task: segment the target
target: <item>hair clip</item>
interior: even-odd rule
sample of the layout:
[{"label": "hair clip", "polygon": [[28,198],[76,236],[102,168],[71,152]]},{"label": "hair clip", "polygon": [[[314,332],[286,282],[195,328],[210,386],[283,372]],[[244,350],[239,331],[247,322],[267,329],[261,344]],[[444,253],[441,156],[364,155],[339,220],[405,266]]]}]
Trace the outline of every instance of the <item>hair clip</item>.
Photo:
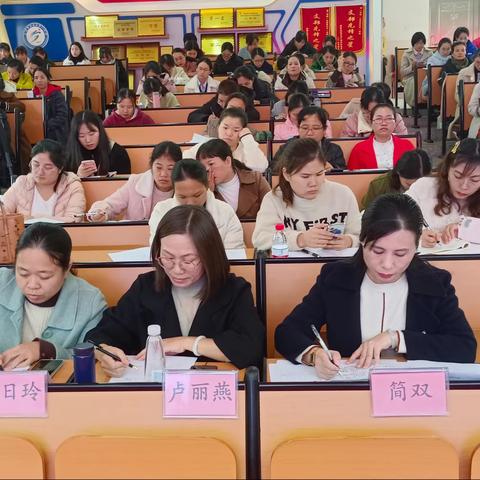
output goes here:
[{"label": "hair clip", "polygon": [[456,154],[458,148],[460,144],[460,141],[457,141],[452,148],[450,152],[450,153],[455,154]]}]

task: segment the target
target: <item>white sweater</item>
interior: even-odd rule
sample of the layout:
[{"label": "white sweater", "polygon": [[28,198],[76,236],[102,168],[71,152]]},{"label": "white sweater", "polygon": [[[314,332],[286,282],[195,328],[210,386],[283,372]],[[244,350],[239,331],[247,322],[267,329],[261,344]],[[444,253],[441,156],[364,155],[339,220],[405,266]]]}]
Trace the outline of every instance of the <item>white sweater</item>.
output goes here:
[{"label": "white sweater", "polygon": [[[225,249],[232,249],[245,248],[243,237],[243,230],[240,221],[231,206],[224,202],[216,199],[211,191],[207,191],[206,209],[212,216],[218,229],[224,245]],[[159,223],[165,214],[170,210],[180,204],[175,197],[157,203],[153,210],[149,221],[150,233],[150,245],[151,245]]]},{"label": "white sweater", "polygon": [[289,250],[293,251],[301,249],[296,242],[299,234],[307,230],[316,224],[323,223],[331,224],[338,223],[345,223],[344,233],[352,237],[353,247],[357,246],[361,220],[357,201],[352,191],[345,185],[325,180],[316,199],[309,200],[294,196],[293,205],[287,206],[282,197],[281,189],[266,193],[257,216],[255,229],[253,235],[253,244],[255,248],[262,250],[270,249],[276,223],[284,223]]},{"label": "white sweater", "polygon": [[[201,93],[198,85],[199,83],[198,78],[197,80],[197,75],[194,75],[185,85],[184,89],[184,93]],[[217,92],[219,83],[218,81],[209,76],[207,80],[207,89],[205,93]]]},{"label": "white sweater", "polygon": [[437,204],[438,178],[434,177],[424,177],[417,180],[405,193],[413,198],[420,207],[425,220],[431,229],[438,231],[443,231],[450,223],[458,223],[462,214],[468,215],[468,212],[460,212],[455,204],[451,205],[451,210],[449,214],[440,216],[435,213],[434,209]]},{"label": "white sweater", "polygon": [[[262,173],[268,168],[268,161],[265,155],[259,145],[251,134],[246,134],[240,139],[238,147],[233,153],[235,159],[243,163],[252,170]],[[183,158],[190,158],[195,159],[197,152],[201,145],[200,143],[187,150],[183,151]]]}]

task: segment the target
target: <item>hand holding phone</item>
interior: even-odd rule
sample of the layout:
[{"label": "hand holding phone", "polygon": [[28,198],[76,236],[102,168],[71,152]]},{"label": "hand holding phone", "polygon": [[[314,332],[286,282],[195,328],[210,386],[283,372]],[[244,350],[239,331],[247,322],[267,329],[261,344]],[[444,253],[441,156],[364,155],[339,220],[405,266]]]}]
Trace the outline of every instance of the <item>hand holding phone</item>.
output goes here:
[{"label": "hand holding phone", "polygon": [[78,169],[77,174],[80,178],[82,178],[87,177],[93,175],[97,170],[97,168],[96,164],[94,160],[86,160],[82,161]]}]

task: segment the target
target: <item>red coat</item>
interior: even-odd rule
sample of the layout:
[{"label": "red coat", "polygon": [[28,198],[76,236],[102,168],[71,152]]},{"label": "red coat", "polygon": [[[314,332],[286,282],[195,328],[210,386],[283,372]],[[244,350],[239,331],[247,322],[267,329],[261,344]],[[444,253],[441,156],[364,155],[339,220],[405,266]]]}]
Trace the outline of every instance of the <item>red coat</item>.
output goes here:
[{"label": "red coat", "polygon": [[[348,170],[369,169],[376,169],[378,168],[373,145],[374,135],[372,134],[365,140],[360,142],[354,146],[350,154],[347,164]],[[415,147],[409,140],[392,135],[394,145],[393,160],[394,167],[402,155],[407,151],[413,150]]]},{"label": "red coat", "polygon": [[116,110],[112,113],[105,119],[103,123],[105,127],[113,127],[122,126],[120,127],[129,126],[136,126],[151,125],[155,124],[154,120],[137,107],[131,119],[126,120],[118,114]]}]

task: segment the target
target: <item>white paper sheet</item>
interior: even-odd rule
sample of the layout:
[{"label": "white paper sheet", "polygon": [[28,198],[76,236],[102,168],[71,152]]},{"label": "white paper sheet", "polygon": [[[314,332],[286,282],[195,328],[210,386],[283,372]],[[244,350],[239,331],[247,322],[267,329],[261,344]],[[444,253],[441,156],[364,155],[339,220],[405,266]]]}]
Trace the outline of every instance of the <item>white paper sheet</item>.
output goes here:
[{"label": "white paper sheet", "polygon": [[[134,356],[128,356],[130,363],[138,368],[127,368],[124,373],[123,376],[109,379],[109,383],[121,383],[140,382],[144,382],[144,360],[136,360]],[[166,356],[166,370],[189,370],[195,363],[198,357],[175,356]]]},{"label": "white paper sheet", "polygon": [[[323,258],[340,257],[351,257],[357,252],[358,248],[354,247],[341,250],[334,250],[318,248],[311,248],[305,249],[310,252],[318,255]],[[289,251],[289,258],[317,258],[310,254],[300,251]]]},{"label": "white paper sheet", "polygon": [[196,144],[201,144],[206,142],[210,140],[211,139],[210,137],[201,135],[197,133],[194,133],[189,143]]},{"label": "white paper sheet", "polygon": [[458,254],[466,254],[470,244],[469,243],[459,239],[455,239],[447,244],[439,243],[434,247],[428,248],[419,246],[418,250],[417,250],[420,255],[427,255],[447,253],[449,254],[453,253]]},{"label": "white paper sheet", "polygon": [[30,218],[25,220],[24,223],[27,225],[29,225],[42,222],[44,223],[48,223],[59,224],[64,223],[61,221],[56,219],[45,217],[40,217],[36,218]]},{"label": "white paper sheet", "polygon": [[228,260],[240,260],[247,259],[246,249],[225,249]]},{"label": "white paper sheet", "polygon": [[[413,361],[399,362],[395,360],[387,359],[383,359],[374,368],[402,369],[413,368],[448,368],[450,380],[480,380],[480,364],[467,364],[425,361]],[[302,365],[295,365],[286,360],[280,360],[269,365],[270,378],[271,382],[326,382],[317,376],[313,367]],[[345,360],[341,360],[341,374],[334,377],[331,381],[368,381],[369,375],[369,369],[359,369],[352,365],[348,365]]]},{"label": "white paper sheet", "polygon": [[150,261],[150,247],[141,247],[139,248],[110,253],[108,254],[112,261],[117,262],[146,262]]}]

